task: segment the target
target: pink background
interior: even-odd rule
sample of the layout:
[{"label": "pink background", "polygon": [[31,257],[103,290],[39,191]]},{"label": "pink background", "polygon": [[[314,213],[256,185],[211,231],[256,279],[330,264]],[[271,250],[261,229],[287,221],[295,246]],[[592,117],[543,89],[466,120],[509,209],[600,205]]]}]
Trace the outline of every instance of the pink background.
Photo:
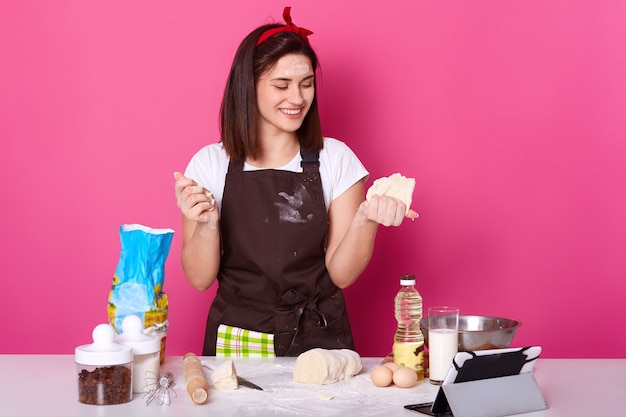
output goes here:
[{"label": "pink background", "polygon": [[[346,293],[358,351],[365,357],[389,353],[395,328],[392,305],[400,274],[415,273],[426,307],[437,304],[459,305],[462,313],[505,316],[522,321],[514,345],[541,344],[546,357],[625,357],[626,337],[623,330],[626,263],[626,126],[626,3],[619,1],[474,0],[373,2],[316,0],[292,2],[294,22],[316,32],[311,38],[324,70],[319,92],[325,134],[345,140],[364,161],[374,178],[400,172],[417,180],[413,206],[422,217],[399,228],[380,228],[374,257],[362,277]],[[76,345],[90,342],[92,327],[106,320],[107,297],[120,252],[118,226],[128,222],[177,230],[166,265],[165,290],[171,301],[167,354],[200,353],[206,315],[215,289],[199,294],[187,283],[180,265],[180,214],[174,198],[172,172],[184,169],[191,155],[203,145],[218,140],[217,119],[222,90],[234,51],[243,36],[259,24],[280,20],[284,1],[65,0],[43,1],[12,0],[0,2],[0,91],[2,274],[0,353],[72,353]]]}]

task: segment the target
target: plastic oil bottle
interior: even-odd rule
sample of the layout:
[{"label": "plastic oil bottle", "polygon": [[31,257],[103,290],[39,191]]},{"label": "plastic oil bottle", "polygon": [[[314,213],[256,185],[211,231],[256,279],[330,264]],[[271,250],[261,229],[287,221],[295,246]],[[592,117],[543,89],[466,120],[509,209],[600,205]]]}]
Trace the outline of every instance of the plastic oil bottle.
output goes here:
[{"label": "plastic oil bottle", "polygon": [[398,323],[398,327],[394,337],[393,352],[394,362],[399,365],[408,367],[413,369],[417,372],[418,380],[424,379],[424,337],[420,327],[420,321],[422,317],[422,297],[415,288],[415,279],[414,275],[402,275],[400,282],[401,287],[395,298],[395,317]]}]

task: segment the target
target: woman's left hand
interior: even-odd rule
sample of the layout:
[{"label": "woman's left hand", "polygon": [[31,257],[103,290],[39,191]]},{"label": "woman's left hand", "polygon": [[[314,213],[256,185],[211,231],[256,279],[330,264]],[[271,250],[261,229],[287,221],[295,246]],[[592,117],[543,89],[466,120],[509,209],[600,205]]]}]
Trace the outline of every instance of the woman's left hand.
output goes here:
[{"label": "woman's left hand", "polygon": [[407,206],[400,200],[392,197],[375,195],[368,200],[362,202],[358,210],[365,220],[369,220],[387,226],[397,226],[401,225],[405,217],[413,220],[418,217],[418,213],[411,209],[407,210]]}]

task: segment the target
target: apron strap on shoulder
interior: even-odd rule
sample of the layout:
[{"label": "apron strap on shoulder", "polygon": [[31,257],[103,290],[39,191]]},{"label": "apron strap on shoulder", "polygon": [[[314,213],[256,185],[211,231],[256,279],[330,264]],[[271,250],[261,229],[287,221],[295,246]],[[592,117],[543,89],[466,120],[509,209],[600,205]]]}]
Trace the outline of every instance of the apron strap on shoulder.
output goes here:
[{"label": "apron strap on shoulder", "polygon": [[316,168],[319,167],[319,152],[312,152],[306,149],[301,148],[300,153],[302,158],[301,165],[304,170],[308,166],[312,166]]}]

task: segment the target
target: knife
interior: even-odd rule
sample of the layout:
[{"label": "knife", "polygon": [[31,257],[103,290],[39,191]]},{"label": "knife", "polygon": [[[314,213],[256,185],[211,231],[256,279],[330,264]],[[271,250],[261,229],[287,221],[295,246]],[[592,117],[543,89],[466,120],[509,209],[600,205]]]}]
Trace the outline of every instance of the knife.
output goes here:
[{"label": "knife", "polygon": [[263,389],[257,385],[239,376],[237,376],[238,383],[243,386],[254,389],[263,391]]}]

